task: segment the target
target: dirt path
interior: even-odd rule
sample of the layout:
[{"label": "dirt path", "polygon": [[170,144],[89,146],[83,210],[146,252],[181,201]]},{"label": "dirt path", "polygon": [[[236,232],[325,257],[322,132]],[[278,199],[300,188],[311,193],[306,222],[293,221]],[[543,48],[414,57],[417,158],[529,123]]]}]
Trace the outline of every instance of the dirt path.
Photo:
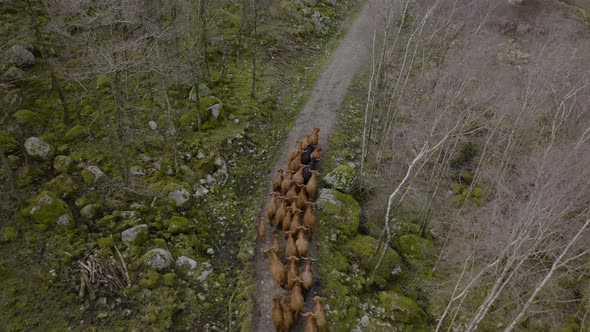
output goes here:
[{"label": "dirt path", "polygon": [[[304,108],[300,113],[291,131],[285,141],[278,161],[269,177],[268,185],[270,186],[270,179],[275,174],[274,169],[281,167],[285,169],[289,150],[304,133],[308,133],[315,127],[320,128],[320,146],[324,156],[327,149],[327,141],[350,83],[358,70],[369,59],[374,27],[382,22],[382,0],[367,0],[361,12],[352,24],[339,46],[331,56],[321,74]],[[273,304],[272,296],[287,292],[275,286],[269,271],[269,261],[262,251],[271,245],[273,232],[271,228],[267,227],[266,241],[258,241],[255,256],[255,268],[256,272],[254,289],[255,303],[254,328],[256,332],[274,331],[271,316]],[[311,298],[316,295],[319,290],[317,283],[306,297],[306,309],[311,307]],[[311,241],[310,256],[316,257],[316,241]],[[293,331],[304,331],[301,318],[298,324],[294,327]],[[318,227],[322,227],[320,219]]]}]

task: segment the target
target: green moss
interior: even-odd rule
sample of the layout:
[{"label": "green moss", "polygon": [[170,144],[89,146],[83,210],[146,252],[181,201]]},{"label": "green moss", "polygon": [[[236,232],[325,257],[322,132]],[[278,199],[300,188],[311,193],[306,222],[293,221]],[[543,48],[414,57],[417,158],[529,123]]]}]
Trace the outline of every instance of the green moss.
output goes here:
[{"label": "green moss", "polygon": [[15,152],[18,148],[19,144],[14,135],[8,132],[4,131],[0,131],[0,150],[1,152],[9,154]]},{"label": "green moss", "polygon": [[461,184],[457,183],[453,183],[451,186],[452,190],[455,195],[459,195],[463,192],[464,188]]},{"label": "green moss", "polygon": [[63,155],[59,155],[55,157],[53,166],[55,170],[61,173],[65,173],[69,171],[73,165],[73,161],[71,157]]},{"label": "green moss", "polygon": [[33,203],[26,209],[28,216],[32,217],[37,223],[48,225],[59,224],[65,226],[73,225],[74,220],[67,204],[54,193],[45,191],[42,192],[32,200]]},{"label": "green moss", "polygon": [[425,239],[418,236],[412,235],[404,235],[400,237],[399,241],[402,253],[407,259],[414,260],[419,260],[426,261],[433,260],[436,255],[434,248],[431,242]]},{"label": "green moss", "polygon": [[113,247],[114,245],[114,239],[111,237],[105,237],[101,238],[97,241],[97,245],[102,249],[108,249]]},{"label": "green moss", "polygon": [[157,288],[160,284],[161,280],[162,279],[160,274],[155,271],[150,271],[141,279],[140,280],[140,285],[144,287],[149,289],[153,289]]},{"label": "green moss", "polygon": [[51,191],[55,193],[61,198],[65,199],[71,197],[74,193],[78,191],[78,186],[69,175],[65,174],[60,174],[47,183],[47,188]]},{"label": "green moss", "polygon": [[[373,237],[362,235],[358,235],[345,244],[344,248],[351,261],[358,263],[361,268],[368,272],[372,272],[373,267],[376,263],[376,257],[380,256],[382,248],[379,249],[377,255],[373,254],[379,245],[379,241]],[[397,252],[388,246],[382,263],[376,274],[376,278],[379,277],[386,281],[392,281],[402,272],[406,270]]]},{"label": "green moss", "polygon": [[24,127],[32,127],[40,124],[44,121],[42,116],[39,114],[35,112],[26,109],[22,109],[14,113],[13,116],[18,124]]},{"label": "green moss", "polygon": [[87,135],[87,131],[86,127],[83,126],[78,124],[66,132],[65,136],[64,137],[65,140],[70,142],[78,139],[82,137],[83,136]]},{"label": "green moss", "polygon": [[173,216],[170,221],[169,227],[168,228],[168,232],[172,233],[173,234],[189,232],[195,229],[195,228],[194,224],[189,221],[188,219],[180,216]]},{"label": "green moss", "polygon": [[4,227],[0,233],[0,242],[8,242],[16,240],[18,237],[18,231],[15,227],[9,226],[5,227]]},{"label": "green moss", "polygon": [[392,322],[409,323],[409,324],[416,323],[422,319],[425,315],[424,313],[413,300],[407,297],[403,296],[391,291],[382,291],[377,294],[378,301],[377,306],[385,309],[386,310],[379,315],[381,319],[388,320]]},{"label": "green moss", "polygon": [[110,78],[106,75],[102,75],[97,78],[96,83],[97,88],[102,89],[110,87],[111,83]]},{"label": "green moss", "polygon": [[361,211],[359,203],[351,196],[335,190],[327,189],[321,189],[318,200],[319,208],[319,219],[327,226],[323,229],[328,229],[332,232],[336,232],[337,235],[347,238],[352,238],[358,233],[358,229]]},{"label": "green moss", "polygon": [[167,273],[162,276],[162,283],[167,286],[169,286],[171,287],[175,285],[177,281],[177,275],[174,273]]},{"label": "green moss", "polygon": [[358,175],[357,174],[358,172],[350,166],[345,164],[337,166],[333,171],[329,173],[323,178],[323,182],[329,187],[345,193],[351,193],[354,189],[356,185]]}]

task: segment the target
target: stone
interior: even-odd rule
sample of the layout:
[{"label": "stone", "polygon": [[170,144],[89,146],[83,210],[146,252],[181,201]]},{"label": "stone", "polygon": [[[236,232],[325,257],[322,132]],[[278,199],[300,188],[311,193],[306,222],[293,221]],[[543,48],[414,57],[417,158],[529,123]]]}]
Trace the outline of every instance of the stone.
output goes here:
[{"label": "stone", "polygon": [[201,185],[200,184],[195,192],[195,197],[198,197],[206,195],[210,192],[209,190]]},{"label": "stone", "polygon": [[147,224],[141,224],[125,230],[121,232],[121,239],[124,244],[128,246],[139,245],[143,244],[148,238],[149,234],[149,228]]},{"label": "stone", "polygon": [[376,306],[384,310],[377,310],[379,318],[392,321],[391,322],[410,324],[417,323],[425,317],[425,313],[418,306],[415,301],[409,298],[391,291],[382,291],[377,293],[377,302]]},{"label": "stone", "polygon": [[338,238],[353,238],[358,232],[359,223],[361,210],[360,205],[352,196],[342,193],[336,190],[322,188],[319,192],[319,196],[317,202],[318,210],[320,213],[319,220],[328,227],[324,229],[327,229],[335,235],[337,241]]},{"label": "stone", "polygon": [[87,135],[87,131],[86,127],[83,126],[78,124],[70,129],[64,136],[65,141],[71,142],[80,138],[86,135]]},{"label": "stone", "polygon": [[4,152],[6,154],[12,153],[16,151],[18,148],[18,142],[13,134],[9,132],[0,130],[0,151]]},{"label": "stone", "polygon": [[63,173],[50,180],[47,184],[47,188],[58,195],[60,198],[64,199],[68,198],[73,194],[79,190],[78,186],[70,176],[64,173]]},{"label": "stone", "polygon": [[130,175],[133,176],[144,176],[146,175],[146,171],[143,167],[139,166],[131,166],[129,172]]},{"label": "stone", "polygon": [[89,220],[95,217],[97,208],[96,207],[95,205],[91,204],[86,204],[80,211],[80,215],[84,218]]},{"label": "stone", "polygon": [[357,180],[357,171],[348,165],[339,165],[332,171],[325,176],[323,180],[327,187],[332,188],[345,193],[350,193],[354,190]]},{"label": "stone", "polygon": [[210,111],[212,116],[216,119],[218,119],[221,113],[222,108],[222,104],[220,103],[216,103],[218,104],[213,105],[208,108],[208,111]]},{"label": "stone", "polygon": [[[353,261],[359,264],[362,269],[370,273],[372,271],[375,257],[374,252],[376,248],[380,248],[376,256],[380,257],[382,249],[378,240],[370,236],[362,235],[358,235],[347,242],[344,246],[345,250],[342,251],[349,256],[349,261]],[[378,277],[388,282],[393,281],[397,275],[406,269],[403,264],[399,255],[396,251],[389,247],[388,246],[382,263],[376,274],[376,279]],[[377,284],[382,281],[376,280]]]},{"label": "stone", "polygon": [[144,264],[155,269],[159,271],[167,269],[171,265],[173,261],[172,254],[168,250],[161,248],[155,248],[148,251],[142,258]]},{"label": "stone", "polygon": [[31,156],[47,160],[51,158],[51,146],[47,143],[36,137],[29,137],[25,142],[24,146],[28,154]]},{"label": "stone", "polygon": [[21,45],[15,45],[11,47],[12,55],[12,61],[16,66],[21,68],[31,66],[35,64],[35,58],[33,54]]},{"label": "stone", "polygon": [[428,240],[418,236],[414,235],[402,235],[399,240],[401,252],[404,257],[410,260],[426,260],[426,261],[435,259],[436,253],[433,244]]},{"label": "stone", "polygon": [[73,218],[69,206],[54,193],[48,191],[44,191],[34,198],[30,207],[26,211],[29,216],[38,223],[48,225],[57,224],[61,226],[69,226],[73,225]]},{"label": "stone", "polygon": [[184,233],[192,231],[195,229],[195,225],[192,223],[186,218],[179,216],[173,216],[170,221],[169,227],[168,227],[167,231],[173,234],[182,233]]},{"label": "stone", "polygon": [[176,206],[179,207],[183,206],[190,198],[190,193],[183,186],[183,188],[176,190],[170,191],[167,197],[175,201]]},{"label": "stone", "polygon": [[196,261],[193,259],[186,256],[181,256],[176,259],[175,265],[176,264],[178,270],[183,274],[190,276],[194,275],[195,271],[196,270],[198,265]]},{"label": "stone", "polygon": [[369,324],[369,317],[366,315],[365,315],[361,318],[360,323],[360,325],[364,327],[367,327]]},{"label": "stone", "polygon": [[61,173],[65,173],[69,171],[73,165],[73,161],[71,157],[63,155],[59,155],[54,158],[54,162],[53,166],[56,171]]},{"label": "stone", "polygon": [[[199,98],[207,97],[211,94],[210,90],[207,86],[203,84],[199,84],[198,88]],[[189,100],[193,102],[197,102],[197,94],[196,85],[193,85],[189,93]]]},{"label": "stone", "polygon": [[11,67],[7,69],[4,73],[2,77],[6,80],[9,81],[21,81],[25,79],[26,75],[24,71],[20,69],[15,66],[11,66]]},{"label": "stone", "polygon": [[42,119],[41,115],[35,112],[31,111],[27,109],[23,109],[16,111],[12,116],[14,117],[16,122],[20,125],[24,127],[33,127],[38,125],[41,123]]},{"label": "stone", "polygon": [[106,175],[98,166],[90,165],[84,168],[81,172],[81,176],[83,177],[84,181],[87,185],[90,185],[97,182],[100,179],[106,176]]},{"label": "stone", "polygon": [[148,124],[150,128],[150,129],[155,130],[159,127],[158,126],[156,122],[152,120],[148,122]]}]

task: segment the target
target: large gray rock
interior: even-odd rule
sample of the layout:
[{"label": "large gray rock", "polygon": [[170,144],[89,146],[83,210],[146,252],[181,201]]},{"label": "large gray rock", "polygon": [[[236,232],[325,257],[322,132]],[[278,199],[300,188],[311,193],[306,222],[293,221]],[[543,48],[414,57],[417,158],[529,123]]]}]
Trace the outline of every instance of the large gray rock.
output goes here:
[{"label": "large gray rock", "polygon": [[31,156],[47,160],[51,158],[51,146],[47,143],[36,137],[29,137],[25,142],[24,146],[28,154]]},{"label": "large gray rock", "polygon": [[144,263],[148,266],[156,269],[157,270],[163,270],[167,268],[172,264],[173,260],[172,254],[168,250],[160,248],[156,248],[150,250],[144,255],[142,259]]},{"label": "large gray rock", "polygon": [[355,187],[357,179],[357,174],[356,170],[349,165],[339,165],[331,172],[326,175],[323,179],[324,183],[329,187],[345,193],[351,193]]},{"label": "large gray rock", "polygon": [[169,198],[175,201],[176,206],[179,207],[183,206],[190,198],[190,194],[185,188],[183,188],[169,192],[168,197]]},{"label": "large gray rock", "polygon": [[16,66],[20,67],[24,67],[31,66],[35,64],[35,58],[33,54],[24,47],[21,45],[15,45],[11,48],[12,54],[12,61]]},{"label": "large gray rock", "polygon": [[135,226],[126,230],[121,233],[121,238],[124,244],[130,246],[135,245],[139,245],[146,241],[148,237],[148,232],[149,232],[147,224],[140,224],[142,225]]}]

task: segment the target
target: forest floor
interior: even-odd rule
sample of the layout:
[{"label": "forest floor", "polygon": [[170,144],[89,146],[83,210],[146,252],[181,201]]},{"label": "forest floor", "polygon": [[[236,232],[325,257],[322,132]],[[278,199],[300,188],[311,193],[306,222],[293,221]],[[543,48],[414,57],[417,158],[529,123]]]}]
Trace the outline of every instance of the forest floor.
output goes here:
[{"label": "forest floor", "polygon": [[[285,140],[278,160],[270,175],[266,184],[270,186],[270,180],[277,168],[285,168],[289,151],[298,139],[302,138],[305,133],[311,132],[313,128],[320,128],[320,141],[319,145],[323,153],[328,150],[327,141],[351,82],[357,71],[369,60],[375,28],[380,28],[380,16],[383,11],[381,0],[368,0],[350,26],[338,47],[328,60],[319,77],[305,106],[298,116],[293,127]],[[257,242],[255,257],[255,312],[254,323],[255,331],[273,331],[271,315],[273,305],[272,296],[286,292],[276,286],[270,274],[268,257],[264,254],[263,250],[271,245],[274,232],[266,231],[266,240]],[[321,281],[316,280],[316,284],[306,296],[306,303],[304,311],[310,310],[312,304],[311,300],[319,291]],[[310,257],[317,257],[317,243],[310,241]],[[293,331],[303,331],[303,320],[301,318]]]}]

